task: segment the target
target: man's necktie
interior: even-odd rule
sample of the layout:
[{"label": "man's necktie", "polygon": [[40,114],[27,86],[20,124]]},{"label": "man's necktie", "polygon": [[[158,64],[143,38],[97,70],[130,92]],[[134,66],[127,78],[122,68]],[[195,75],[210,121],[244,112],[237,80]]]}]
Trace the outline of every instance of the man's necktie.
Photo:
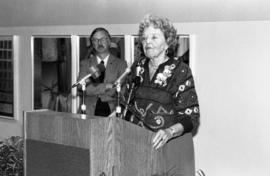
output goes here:
[{"label": "man's necktie", "polygon": [[[111,112],[108,102],[103,102],[100,97],[97,99],[95,113],[93,113],[97,116],[108,116]],[[104,70],[102,73],[101,71],[101,74],[99,78],[101,84],[102,83],[103,83],[105,75],[105,69],[104,61],[102,60],[100,63],[100,67],[104,67],[104,69],[101,70]]]},{"label": "man's necktie", "polygon": [[101,70],[104,70],[104,71],[102,71],[100,76],[99,79],[101,83],[103,83],[105,75],[105,70],[106,69],[104,63],[103,59],[100,63],[100,67],[101,66],[105,68]]}]

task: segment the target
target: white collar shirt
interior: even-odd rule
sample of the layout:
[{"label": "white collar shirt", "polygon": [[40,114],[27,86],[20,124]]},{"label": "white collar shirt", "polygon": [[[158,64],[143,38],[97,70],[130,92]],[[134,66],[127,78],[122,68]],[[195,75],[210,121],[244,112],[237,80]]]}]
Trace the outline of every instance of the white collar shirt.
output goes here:
[{"label": "white collar shirt", "polygon": [[[105,68],[106,68],[109,56],[111,55],[109,53],[103,60]],[[97,56],[97,60],[98,64],[100,64],[102,60],[103,59],[99,59],[101,58]]]}]

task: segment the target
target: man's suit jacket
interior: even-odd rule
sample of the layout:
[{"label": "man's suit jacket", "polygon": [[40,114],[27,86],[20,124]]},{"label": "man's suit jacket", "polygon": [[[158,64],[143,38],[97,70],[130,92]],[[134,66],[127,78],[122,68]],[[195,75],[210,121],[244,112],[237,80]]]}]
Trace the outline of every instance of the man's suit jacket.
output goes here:
[{"label": "man's suit jacket", "polygon": [[[122,60],[111,54],[110,53],[106,67],[105,75],[103,83],[95,83],[91,82],[87,84],[86,91],[86,96],[85,100],[86,108],[86,114],[92,116],[94,115],[95,108],[96,106],[96,102],[99,96],[101,100],[108,103],[112,113],[115,109],[116,105],[116,90],[114,89],[108,90],[106,92],[106,83],[113,83],[123,74],[127,67],[127,64],[125,60]],[[78,80],[90,73],[89,69],[91,66],[95,66],[98,64],[96,56],[93,57],[85,59],[80,62],[80,71]]]}]

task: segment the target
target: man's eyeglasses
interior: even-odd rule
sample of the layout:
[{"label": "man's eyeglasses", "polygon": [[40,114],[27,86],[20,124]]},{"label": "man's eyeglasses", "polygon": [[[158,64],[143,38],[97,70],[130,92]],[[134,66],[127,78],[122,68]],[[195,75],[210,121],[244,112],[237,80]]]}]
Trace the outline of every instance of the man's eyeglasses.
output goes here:
[{"label": "man's eyeglasses", "polygon": [[100,43],[98,42],[105,43],[107,40],[107,38],[105,37],[100,39],[94,38],[92,38],[92,43]]}]

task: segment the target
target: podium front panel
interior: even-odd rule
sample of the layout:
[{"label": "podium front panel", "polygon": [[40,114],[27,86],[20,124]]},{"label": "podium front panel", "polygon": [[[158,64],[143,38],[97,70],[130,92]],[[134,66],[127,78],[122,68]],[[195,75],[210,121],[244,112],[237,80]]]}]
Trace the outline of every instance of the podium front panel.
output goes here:
[{"label": "podium front panel", "polygon": [[27,152],[25,156],[27,159],[25,164],[29,167],[26,167],[26,175],[29,176],[77,176],[75,175],[82,176],[89,176],[90,174],[89,154],[89,150],[82,148],[64,145],[33,140],[26,140],[26,150],[30,152]]},{"label": "podium front panel", "polygon": [[160,176],[168,175],[181,176],[195,176],[194,161],[194,154],[193,143],[191,134],[186,134],[171,141],[160,149],[156,150],[152,147],[151,139],[155,133],[131,123],[115,117],[104,118],[96,117],[91,117],[83,120],[80,115],[76,114],[55,112],[51,111],[46,111],[42,112],[29,112],[25,113],[24,121],[25,153],[25,175],[30,176],[34,176],[38,175],[43,176],[72,176],[77,175],[82,176],[86,175],[95,176]]}]

